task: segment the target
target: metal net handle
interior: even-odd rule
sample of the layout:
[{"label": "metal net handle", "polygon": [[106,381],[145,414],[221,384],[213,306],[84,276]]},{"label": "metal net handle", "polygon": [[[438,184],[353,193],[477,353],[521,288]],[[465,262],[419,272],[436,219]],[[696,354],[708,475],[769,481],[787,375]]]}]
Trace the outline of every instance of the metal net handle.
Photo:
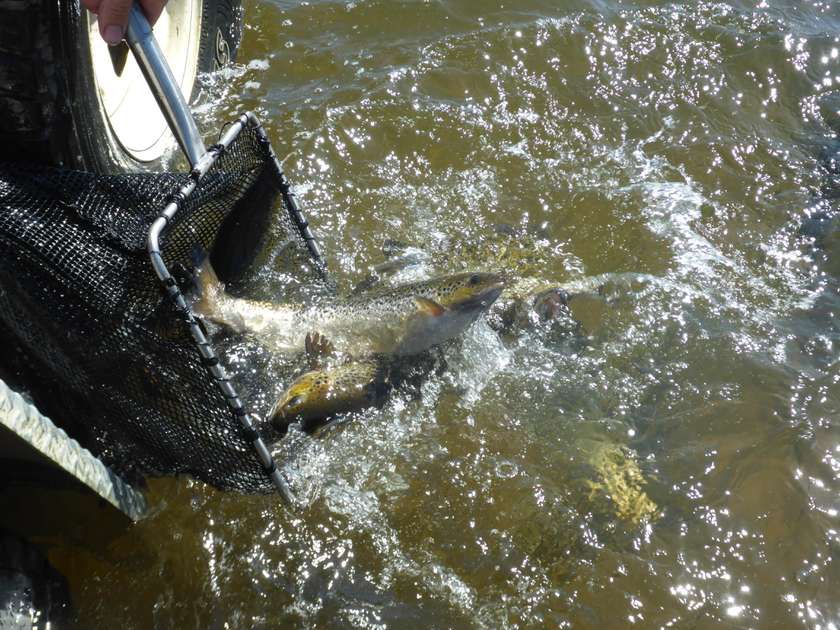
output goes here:
[{"label": "metal net handle", "polygon": [[147,245],[148,253],[155,272],[165,287],[169,297],[186,322],[200,353],[202,362],[218,386],[234,416],[238,419],[247,439],[252,445],[265,471],[284,499],[290,506],[296,503],[294,495],[252,421],[211,344],[206,337],[197,319],[193,316],[179,287],[167,268],[160,249],[160,237],[168,224],[179,210],[181,204],[195,189],[219,157],[248,125],[255,130],[260,143],[277,172],[284,203],[315,261],[320,274],[325,277],[326,269],[319,249],[305,219],[300,211],[264,130],[253,112],[246,112],[227,128],[218,144],[212,146],[192,169],[189,182],[182,187],[150,227]]}]

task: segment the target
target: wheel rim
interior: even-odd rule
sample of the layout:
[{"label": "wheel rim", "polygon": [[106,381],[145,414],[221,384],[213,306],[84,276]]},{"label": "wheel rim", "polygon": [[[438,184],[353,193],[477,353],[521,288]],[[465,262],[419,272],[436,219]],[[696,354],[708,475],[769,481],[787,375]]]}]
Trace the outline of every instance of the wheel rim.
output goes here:
[{"label": "wheel rim", "polygon": [[[88,14],[88,38],[99,108],[119,149],[137,162],[154,162],[175,144],[167,126],[166,122],[133,57],[124,46],[111,49],[100,37],[96,16]],[[195,82],[201,30],[201,0],[170,0],[154,29],[155,36],[183,93],[189,99]]]}]

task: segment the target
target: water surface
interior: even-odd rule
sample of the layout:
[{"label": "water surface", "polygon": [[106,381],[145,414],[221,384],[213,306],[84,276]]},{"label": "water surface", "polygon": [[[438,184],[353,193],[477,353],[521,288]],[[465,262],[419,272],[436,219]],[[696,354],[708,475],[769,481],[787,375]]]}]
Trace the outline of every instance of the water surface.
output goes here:
[{"label": "water surface", "polygon": [[248,107],[262,117],[322,243],[341,291],[347,291],[385,257],[382,245],[396,240],[427,255],[407,278],[468,269],[496,269],[584,294],[571,305],[587,336],[576,340],[545,326],[502,338],[481,322],[447,353],[448,371],[425,382],[421,398],[400,395],[318,440],[294,431],[276,450],[304,506],[292,515],[274,498],[220,493],[187,479],[155,480],[150,497],[160,506],[151,518],[122,533],[57,542],[50,556],[69,577],[83,626],[134,628],[355,627],[775,627],[836,628],[840,617],[840,319],[840,247],[830,219],[837,206],[830,156],[837,150],[831,127],[840,117],[840,9],[828,2],[791,1],[670,3],[599,0],[557,2],[254,0],[246,4],[247,25],[238,68],[205,80],[214,102],[200,113],[209,129]]}]

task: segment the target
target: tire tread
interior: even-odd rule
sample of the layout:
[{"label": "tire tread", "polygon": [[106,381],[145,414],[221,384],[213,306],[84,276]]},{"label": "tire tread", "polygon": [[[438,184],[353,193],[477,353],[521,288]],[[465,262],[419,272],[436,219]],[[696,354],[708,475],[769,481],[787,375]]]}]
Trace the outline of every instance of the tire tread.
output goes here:
[{"label": "tire tread", "polygon": [[61,113],[58,109],[61,88],[48,20],[42,20],[48,0],[6,0],[0,3],[0,160],[42,159],[52,151],[50,139]]}]

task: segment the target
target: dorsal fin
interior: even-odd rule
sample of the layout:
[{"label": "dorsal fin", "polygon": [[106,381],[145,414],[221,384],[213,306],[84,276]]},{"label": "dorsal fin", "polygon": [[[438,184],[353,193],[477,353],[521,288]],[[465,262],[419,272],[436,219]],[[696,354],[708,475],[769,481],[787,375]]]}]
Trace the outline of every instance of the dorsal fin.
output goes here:
[{"label": "dorsal fin", "polygon": [[420,296],[414,296],[414,299],[421,312],[431,316],[440,316],[445,312],[445,308],[443,306],[431,299]]}]

